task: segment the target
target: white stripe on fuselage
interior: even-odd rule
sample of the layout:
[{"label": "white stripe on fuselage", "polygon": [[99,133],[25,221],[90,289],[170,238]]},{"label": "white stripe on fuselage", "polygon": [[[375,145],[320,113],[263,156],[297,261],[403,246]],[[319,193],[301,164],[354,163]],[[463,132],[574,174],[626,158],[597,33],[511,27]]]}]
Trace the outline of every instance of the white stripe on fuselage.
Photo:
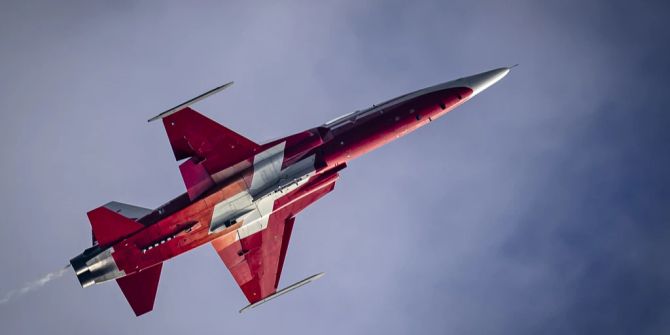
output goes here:
[{"label": "white stripe on fuselage", "polygon": [[235,221],[243,221],[243,225],[237,230],[237,238],[242,239],[266,228],[270,214],[273,212],[275,200],[304,184],[315,171],[314,164],[315,156],[313,155],[301,160],[282,170],[281,169],[284,159],[285,142],[282,142],[254,156],[253,166],[254,172],[248,189],[215,205],[212,220],[210,226],[210,232],[214,232],[225,228],[225,224]]},{"label": "white stripe on fuselage", "polygon": [[285,142],[281,142],[281,143],[258,154],[254,157],[253,168],[254,170],[249,191],[254,197],[265,190],[268,187],[276,183],[280,179],[281,168],[284,158]]}]

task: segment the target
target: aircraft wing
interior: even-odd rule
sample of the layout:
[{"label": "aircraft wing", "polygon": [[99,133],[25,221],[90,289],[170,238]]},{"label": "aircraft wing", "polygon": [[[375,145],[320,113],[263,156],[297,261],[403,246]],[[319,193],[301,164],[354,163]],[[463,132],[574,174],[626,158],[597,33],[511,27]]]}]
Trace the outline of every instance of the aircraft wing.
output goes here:
[{"label": "aircraft wing", "polygon": [[254,303],[276,292],[288,246],[294,222],[294,217],[282,217],[273,214],[266,229],[237,241],[231,245],[218,240],[213,241],[212,244],[240,287],[250,303]]},{"label": "aircraft wing", "polygon": [[244,168],[244,166],[239,166],[235,169],[231,169],[238,164],[244,164],[243,160],[253,155],[260,146],[256,143],[193,110],[189,106],[231,86],[234,82],[229,82],[193,98],[151,118],[147,121],[162,120],[176,160],[188,159],[179,166],[190,200],[194,199],[206,191],[216,182]]},{"label": "aircraft wing", "polygon": [[236,164],[244,163],[245,158],[252,157],[259,147],[256,143],[195,111],[188,107],[186,107],[161,117],[176,160],[188,159],[179,166],[190,199],[194,199],[206,191],[220,179],[237,171],[227,171]]},{"label": "aircraft wing", "polygon": [[[186,107],[162,119],[167,134],[176,159],[180,160],[185,158],[194,157],[199,160],[210,159],[218,155],[224,154],[230,162],[235,163],[244,158],[248,157],[258,146],[256,143],[210,119],[190,108]],[[223,156],[219,159],[224,160]]]},{"label": "aircraft wing", "polygon": [[336,173],[325,180],[319,180],[311,186],[306,184],[306,189],[297,189],[285,197],[295,197],[295,201],[270,215],[265,229],[244,238],[231,242],[229,236],[224,236],[213,241],[212,245],[229,270],[251,305],[276,294],[296,214],[334,189],[334,185],[338,176]]}]

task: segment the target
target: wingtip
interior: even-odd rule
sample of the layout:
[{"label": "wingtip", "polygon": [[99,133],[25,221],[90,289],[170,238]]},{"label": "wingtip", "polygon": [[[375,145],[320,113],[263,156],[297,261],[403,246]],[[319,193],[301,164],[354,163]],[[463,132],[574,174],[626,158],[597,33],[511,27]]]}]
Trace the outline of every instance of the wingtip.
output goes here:
[{"label": "wingtip", "polygon": [[324,276],[326,272],[322,272],[315,274],[304,279],[300,281],[286,287],[266,297],[261,300],[251,303],[245,307],[239,310],[240,314],[247,310],[255,308],[260,305],[275,298],[292,291],[300,287],[310,283]]},{"label": "wingtip", "polygon": [[229,82],[224,84],[202,94],[181,104],[174,107],[151,118],[146,121],[149,123],[161,119],[177,112],[199,101],[219,92],[233,85],[234,81]]}]

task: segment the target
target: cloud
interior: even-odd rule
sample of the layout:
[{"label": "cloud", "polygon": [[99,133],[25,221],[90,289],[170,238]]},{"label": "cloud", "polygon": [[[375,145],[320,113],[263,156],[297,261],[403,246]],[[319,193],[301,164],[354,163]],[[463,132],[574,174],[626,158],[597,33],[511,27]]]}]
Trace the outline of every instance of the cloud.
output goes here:
[{"label": "cloud", "polygon": [[[47,268],[74,255],[91,241],[85,211],[114,199],[152,208],[184,190],[163,130],[145,119],[228,80],[237,81],[233,89],[193,107],[256,141],[298,131],[411,90],[499,66],[521,63],[508,77],[446,117],[349,165],[332,193],[297,217],[281,285],[320,271],[329,273],[324,279],[240,317],[236,312],[246,301],[216,254],[206,246],[168,262],[164,270],[154,312],[137,321],[114,283],[82,290],[73,278],[47,294],[60,308],[29,298],[0,315],[8,333],[89,333],[91,328],[164,334],[221,331],[300,333],[539,333],[668,333],[670,271],[665,260],[668,242],[669,107],[666,90],[669,73],[667,6],[661,2],[595,1],[364,2],[242,4],[165,2],[112,4],[87,2],[68,4],[5,2],[0,13],[1,78],[0,89],[0,188],[5,192],[0,205],[6,224],[0,225],[0,262],[7,271],[0,279],[1,286],[10,288],[34,268]],[[25,315],[44,316],[36,322]]]}]

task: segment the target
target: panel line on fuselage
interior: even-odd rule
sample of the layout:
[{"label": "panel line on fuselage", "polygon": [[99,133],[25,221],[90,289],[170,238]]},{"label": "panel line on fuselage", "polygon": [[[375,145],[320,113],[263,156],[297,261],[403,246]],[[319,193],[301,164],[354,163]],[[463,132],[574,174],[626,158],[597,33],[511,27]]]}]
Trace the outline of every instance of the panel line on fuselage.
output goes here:
[{"label": "panel line on fuselage", "polygon": [[310,176],[314,174],[316,155],[312,155],[281,169],[285,157],[286,142],[284,141],[256,155],[253,161],[253,170],[250,182],[242,175],[246,189],[236,195],[220,202],[215,205],[210,224],[210,234],[230,225],[225,223],[242,221],[242,226],[236,230],[236,240],[242,239],[267,228],[269,217],[274,210],[274,204],[277,199],[307,182]]},{"label": "panel line on fuselage", "polygon": [[410,100],[420,96],[453,87],[463,86],[462,83],[463,78],[459,78],[459,79],[435,85],[396,97],[366,109],[345,114],[334,119],[322,125],[333,129],[348,121],[354,122],[360,119],[390,107]]}]

